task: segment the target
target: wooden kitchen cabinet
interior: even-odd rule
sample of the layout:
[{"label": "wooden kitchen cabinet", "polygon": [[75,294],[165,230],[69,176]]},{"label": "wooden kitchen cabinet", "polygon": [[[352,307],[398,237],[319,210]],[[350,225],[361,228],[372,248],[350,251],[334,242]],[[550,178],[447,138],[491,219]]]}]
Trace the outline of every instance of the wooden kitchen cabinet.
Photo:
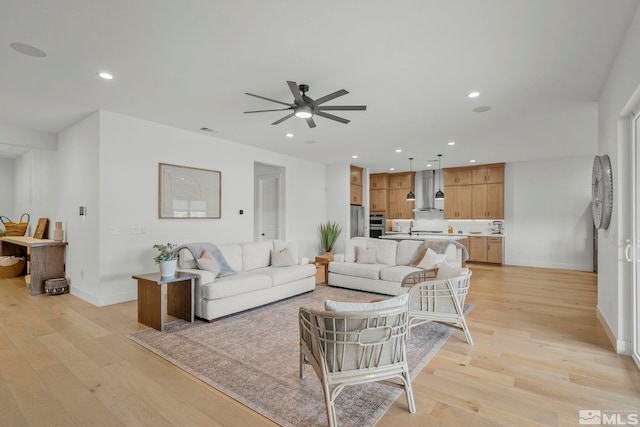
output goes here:
[{"label": "wooden kitchen cabinet", "polygon": [[472,184],[502,183],[504,183],[504,164],[499,164],[497,165],[483,165],[483,166],[474,168],[471,170],[472,174]]},{"label": "wooden kitchen cabinet", "polygon": [[469,261],[476,262],[485,262],[499,264],[503,263],[503,237],[471,236],[470,236],[469,239],[469,245],[468,249],[469,255]]},{"label": "wooden kitchen cabinet", "polygon": [[460,186],[445,186],[444,213],[445,219],[467,219],[471,218],[472,210],[472,201],[471,197],[472,193],[472,185],[462,185]]},{"label": "wooden kitchen cabinet", "polygon": [[481,236],[469,236],[469,249],[468,247],[469,254],[469,261],[482,262],[487,262],[487,237]]},{"label": "wooden kitchen cabinet", "polygon": [[370,174],[370,189],[387,189],[389,182],[389,173],[379,173],[377,174]]},{"label": "wooden kitchen cabinet", "polygon": [[398,189],[400,188],[409,190],[413,188],[415,176],[415,172],[404,172],[398,173],[389,174],[389,189]]},{"label": "wooden kitchen cabinet", "polygon": [[499,237],[487,237],[487,262],[492,263],[503,264],[503,248],[502,250],[503,242],[503,238]]},{"label": "wooden kitchen cabinet", "polygon": [[362,174],[363,169],[357,166],[351,165],[350,168],[350,205],[362,205],[363,201],[363,197]]},{"label": "wooden kitchen cabinet", "polygon": [[496,183],[494,184],[486,184],[472,185],[472,219],[504,219],[504,184],[500,183]]},{"label": "wooden kitchen cabinet", "polygon": [[407,201],[406,197],[409,189],[397,189],[393,188],[388,191],[389,200],[388,203],[387,218],[392,219],[413,219],[413,210],[415,205],[415,201]]},{"label": "wooden kitchen cabinet", "polygon": [[388,189],[370,189],[370,212],[378,214],[383,214],[386,216],[387,207],[388,203]]},{"label": "wooden kitchen cabinet", "polygon": [[472,183],[472,175],[471,170],[467,169],[453,169],[449,170],[443,170],[444,180],[444,186],[448,186],[469,185]]}]

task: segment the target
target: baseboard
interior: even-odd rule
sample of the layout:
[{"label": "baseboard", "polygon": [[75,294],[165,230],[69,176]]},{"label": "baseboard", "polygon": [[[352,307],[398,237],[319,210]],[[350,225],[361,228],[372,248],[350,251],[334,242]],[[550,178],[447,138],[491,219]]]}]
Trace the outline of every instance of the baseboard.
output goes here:
[{"label": "baseboard", "polygon": [[615,352],[619,354],[626,355],[631,355],[632,351],[632,344],[626,341],[617,339],[605,317],[601,311],[599,306],[596,306],[596,314],[598,319],[602,326]]},{"label": "baseboard", "polygon": [[71,294],[87,302],[96,306],[99,306],[99,297],[91,293],[87,292],[86,292],[71,285],[70,285],[69,289],[70,293]]},{"label": "baseboard", "polygon": [[77,288],[70,286],[70,293],[75,296],[89,303],[99,307],[135,300],[137,300],[137,291],[118,294],[106,296],[97,296]]},{"label": "baseboard", "polygon": [[572,264],[566,263],[540,262],[528,260],[519,260],[509,259],[505,258],[504,266],[505,265],[527,267],[533,267],[554,269],[571,270],[590,272],[593,272],[593,265]]}]

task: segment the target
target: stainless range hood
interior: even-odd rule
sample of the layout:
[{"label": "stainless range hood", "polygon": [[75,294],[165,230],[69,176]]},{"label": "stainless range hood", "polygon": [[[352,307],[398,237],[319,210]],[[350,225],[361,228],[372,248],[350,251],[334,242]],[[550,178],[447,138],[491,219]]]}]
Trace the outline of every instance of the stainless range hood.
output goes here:
[{"label": "stainless range hood", "polygon": [[443,202],[435,200],[435,170],[424,170],[422,171],[417,171],[415,175],[415,192],[416,196],[415,207],[415,211],[443,211]]}]

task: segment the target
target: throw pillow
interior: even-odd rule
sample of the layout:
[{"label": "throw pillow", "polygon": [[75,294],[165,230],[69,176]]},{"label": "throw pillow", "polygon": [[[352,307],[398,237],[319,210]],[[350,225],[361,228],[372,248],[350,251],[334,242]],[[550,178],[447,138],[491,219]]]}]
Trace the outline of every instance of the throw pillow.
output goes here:
[{"label": "throw pillow", "polygon": [[338,311],[342,312],[353,311],[371,311],[402,306],[407,304],[409,294],[404,294],[399,296],[385,300],[380,302],[368,303],[342,302],[338,302],[330,300],[325,301],[325,311]]},{"label": "throw pillow", "polygon": [[290,252],[296,265],[299,261],[299,255],[298,246],[296,242],[288,242],[281,240],[277,239],[273,241],[273,249],[280,251],[284,249],[289,249]]},{"label": "throw pillow", "polygon": [[356,249],[356,263],[365,264],[376,264],[376,249],[372,247],[371,248],[359,247],[359,245]]},{"label": "throw pillow", "polygon": [[435,268],[445,261],[447,255],[443,254],[438,254],[430,248],[428,248],[424,256],[421,260],[416,267],[426,270],[430,270]]},{"label": "throw pillow", "polygon": [[361,247],[366,248],[367,243],[366,240],[349,240],[345,242],[345,251],[344,262],[356,262],[356,248]]},{"label": "throw pillow", "polygon": [[468,268],[461,268],[447,262],[444,262],[440,264],[436,277],[436,279],[447,279],[467,274],[468,272]]},{"label": "throw pillow", "polygon": [[206,270],[214,273],[217,277],[221,270],[219,264],[211,253],[205,250],[202,254],[201,258],[197,259],[197,264],[199,269]]},{"label": "throw pillow", "polygon": [[295,265],[295,262],[292,253],[289,249],[290,248],[286,248],[281,250],[274,250],[276,249],[271,250],[271,267],[283,267]]}]

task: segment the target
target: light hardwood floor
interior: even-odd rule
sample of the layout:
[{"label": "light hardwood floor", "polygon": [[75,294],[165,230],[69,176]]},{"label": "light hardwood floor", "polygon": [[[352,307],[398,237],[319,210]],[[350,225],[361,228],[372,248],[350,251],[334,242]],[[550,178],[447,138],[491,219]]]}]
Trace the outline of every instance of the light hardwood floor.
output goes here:
[{"label": "light hardwood floor", "polygon": [[[615,354],[596,316],[596,276],[589,273],[531,268],[472,265],[473,275],[468,302],[475,305],[468,319],[475,346],[466,345],[462,332],[457,330],[413,382],[418,414],[408,414],[404,398],[400,397],[377,425],[386,426],[577,426],[579,409],[640,411],[640,373],[630,358]],[[22,278],[0,280],[0,426],[270,426],[275,424],[197,380],[128,339],[125,334],[144,328],[137,323],[136,301],[98,308],[70,295],[50,296],[29,296]]]}]

